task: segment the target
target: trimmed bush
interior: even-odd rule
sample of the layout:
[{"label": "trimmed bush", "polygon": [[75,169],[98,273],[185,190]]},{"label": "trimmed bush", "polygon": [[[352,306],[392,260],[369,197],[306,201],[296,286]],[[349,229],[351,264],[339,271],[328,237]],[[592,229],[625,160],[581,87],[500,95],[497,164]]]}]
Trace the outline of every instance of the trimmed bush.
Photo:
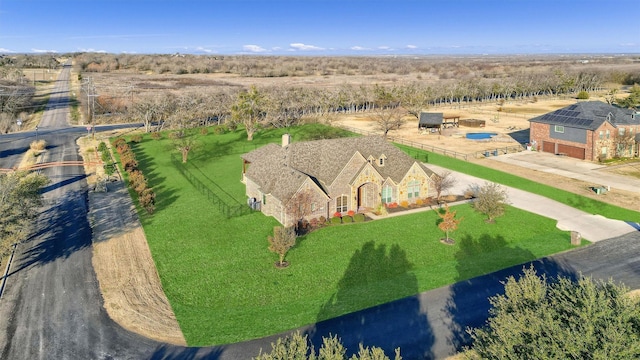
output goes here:
[{"label": "trimmed bush", "polygon": [[353,215],[353,221],[356,222],[364,222],[365,220],[365,215],[360,213]]},{"label": "trimmed bush", "polygon": [[341,224],[342,222],[342,218],[340,217],[333,217],[330,219],[330,223],[333,224]]},{"label": "trimmed bush", "polygon": [[577,95],[577,99],[581,100],[585,100],[589,99],[590,96],[588,92],[583,90],[584,91],[580,91]]},{"label": "trimmed bush", "polygon": [[140,143],[141,142],[143,138],[142,135],[138,134],[131,136],[131,142],[138,143]]},{"label": "trimmed bush", "polygon": [[350,216],[346,216],[342,218],[342,222],[345,223],[351,223],[353,222],[353,218]]},{"label": "trimmed bush", "polygon": [[159,140],[162,139],[162,134],[159,132],[155,132],[151,133],[151,138],[155,140]]}]

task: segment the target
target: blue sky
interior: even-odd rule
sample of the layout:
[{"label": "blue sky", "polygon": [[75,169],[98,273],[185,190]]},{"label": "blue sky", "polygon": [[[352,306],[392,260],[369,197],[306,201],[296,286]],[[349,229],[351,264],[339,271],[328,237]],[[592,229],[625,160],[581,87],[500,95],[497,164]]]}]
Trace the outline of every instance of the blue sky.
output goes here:
[{"label": "blue sky", "polygon": [[640,53],[640,0],[398,0],[394,1],[358,0],[207,0],[0,0],[0,53],[70,52],[87,51],[118,53],[158,53],[304,55],[455,54],[603,53],[629,54]]}]

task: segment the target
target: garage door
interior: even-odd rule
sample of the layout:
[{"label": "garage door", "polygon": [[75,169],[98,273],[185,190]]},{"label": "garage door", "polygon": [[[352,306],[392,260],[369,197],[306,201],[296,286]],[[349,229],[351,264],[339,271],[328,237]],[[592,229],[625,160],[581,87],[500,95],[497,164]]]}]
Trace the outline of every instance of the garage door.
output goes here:
[{"label": "garage door", "polygon": [[585,158],[585,149],[583,148],[568,145],[558,144],[558,153],[563,154],[570,157],[579,159],[584,160]]},{"label": "garage door", "polygon": [[543,146],[542,148],[543,152],[555,153],[555,143],[546,141],[543,141]]}]

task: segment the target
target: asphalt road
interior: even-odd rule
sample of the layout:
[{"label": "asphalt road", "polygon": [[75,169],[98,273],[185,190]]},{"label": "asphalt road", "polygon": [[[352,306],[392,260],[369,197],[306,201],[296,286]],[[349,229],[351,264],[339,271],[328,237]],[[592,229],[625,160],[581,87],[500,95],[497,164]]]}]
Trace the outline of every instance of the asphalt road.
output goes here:
[{"label": "asphalt road", "polygon": [[[32,236],[19,246],[3,297],[0,301],[0,359],[249,359],[269,347],[281,334],[236,344],[204,348],[187,348],[158,343],[125,330],[110,320],[103,308],[96,277],[91,262],[91,230],[87,217],[87,186],[82,167],[48,168],[44,173],[53,180],[44,193],[47,204],[37,222]],[[338,334],[349,350],[356,351],[360,342],[367,346],[381,346],[389,355],[399,346],[405,359],[444,358],[467,344],[466,327],[482,325],[487,317],[488,297],[502,292],[502,282],[507,276],[519,274],[525,264],[497,272],[333,319],[301,328],[314,342],[317,349],[323,336]],[[616,279],[633,288],[640,288],[640,232],[636,231],[614,239],[604,240],[593,245],[533,262],[538,271],[549,274],[576,277],[582,274],[602,279]],[[39,127],[38,136],[47,139],[49,161],[72,160],[79,159],[75,139],[86,130],[68,127],[67,114],[67,68],[62,73],[52,95],[48,109]],[[35,136],[34,132],[0,136],[0,168],[13,167]]]}]

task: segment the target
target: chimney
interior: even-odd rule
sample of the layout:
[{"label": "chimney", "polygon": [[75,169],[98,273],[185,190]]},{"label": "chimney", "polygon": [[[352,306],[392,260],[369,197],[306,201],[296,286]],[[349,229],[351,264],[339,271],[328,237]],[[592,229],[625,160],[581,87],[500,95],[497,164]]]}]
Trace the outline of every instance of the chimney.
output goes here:
[{"label": "chimney", "polygon": [[287,133],[282,135],[282,147],[285,147],[289,145],[291,141],[291,137],[290,134]]}]

